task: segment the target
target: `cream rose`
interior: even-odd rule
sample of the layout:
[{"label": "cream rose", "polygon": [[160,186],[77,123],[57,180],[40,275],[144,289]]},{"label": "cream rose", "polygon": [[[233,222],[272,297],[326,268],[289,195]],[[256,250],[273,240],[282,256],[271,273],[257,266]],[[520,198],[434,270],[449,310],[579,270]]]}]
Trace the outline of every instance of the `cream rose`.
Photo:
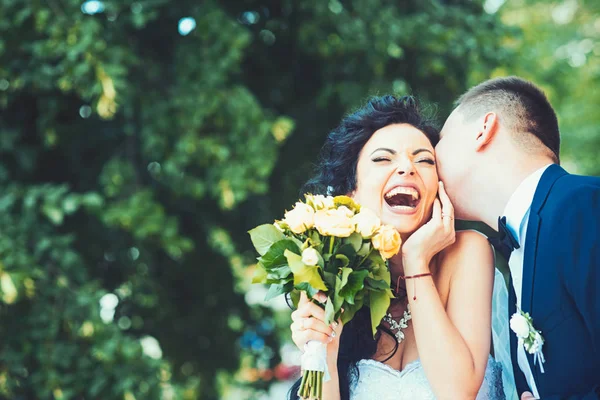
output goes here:
[{"label": "cream rose", "polygon": [[333,197],[329,196],[317,195],[313,195],[315,196],[307,196],[307,203],[311,204],[314,208],[315,210],[328,209],[334,208],[334,201]]},{"label": "cream rose", "polygon": [[314,226],[314,222],[315,212],[313,208],[308,205],[301,202],[297,202],[292,210],[285,213],[284,222],[288,225],[290,230],[294,233],[299,234],[304,232]]},{"label": "cream rose", "polygon": [[368,238],[374,235],[381,225],[381,221],[374,212],[364,207],[362,207],[360,212],[353,217],[353,220],[356,225],[356,231],[360,233],[363,238]]},{"label": "cream rose", "polygon": [[392,257],[397,254],[400,250],[401,242],[401,238],[399,234],[395,228],[389,225],[382,225],[376,233],[372,238],[373,247],[377,250],[379,250],[381,255],[384,259],[388,259]]},{"label": "cream rose", "polygon": [[355,214],[354,213],[352,210],[345,206],[341,206],[337,208],[338,213],[339,213],[342,215],[344,215],[349,218],[353,218]]},{"label": "cream rose", "polygon": [[524,339],[528,337],[530,329],[528,320],[522,315],[516,312],[511,318],[510,323],[510,327],[512,331],[516,334],[518,338]]},{"label": "cream rose", "polygon": [[306,265],[310,266],[314,266],[318,264],[319,259],[319,255],[317,251],[313,248],[309,247],[302,252],[302,262]]},{"label": "cream rose", "polygon": [[[355,225],[352,218],[353,212],[346,207],[342,206],[337,209],[320,210],[315,213],[314,224],[320,234],[325,236],[346,237],[350,236],[355,230]],[[349,211],[350,217],[348,214]]]}]

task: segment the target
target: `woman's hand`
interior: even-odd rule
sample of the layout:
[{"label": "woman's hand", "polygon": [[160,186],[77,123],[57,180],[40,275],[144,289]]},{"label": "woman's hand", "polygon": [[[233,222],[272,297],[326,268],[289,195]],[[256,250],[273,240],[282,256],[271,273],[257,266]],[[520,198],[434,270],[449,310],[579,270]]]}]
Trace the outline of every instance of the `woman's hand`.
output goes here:
[{"label": "woman's hand", "polygon": [[[342,330],[342,326],[341,321],[335,322],[329,326],[325,324],[325,310],[309,300],[304,291],[302,291],[297,310],[292,312],[291,316],[293,321],[290,327],[292,334],[292,340],[301,351],[304,351],[304,345],[311,340],[315,340],[327,344],[327,363],[334,366],[337,362],[337,358],[339,347],[339,340]],[[327,298],[324,293],[320,292],[314,298],[323,303]]]},{"label": "woman's hand", "polygon": [[[430,220],[411,235],[402,246],[402,258],[406,276],[415,273],[429,272],[428,267],[431,260],[434,256],[448,246],[455,242],[454,216],[454,210],[450,200],[441,181],[440,180],[438,195],[439,199],[434,200],[432,215]],[[427,271],[408,270],[411,266],[424,265]]]}]

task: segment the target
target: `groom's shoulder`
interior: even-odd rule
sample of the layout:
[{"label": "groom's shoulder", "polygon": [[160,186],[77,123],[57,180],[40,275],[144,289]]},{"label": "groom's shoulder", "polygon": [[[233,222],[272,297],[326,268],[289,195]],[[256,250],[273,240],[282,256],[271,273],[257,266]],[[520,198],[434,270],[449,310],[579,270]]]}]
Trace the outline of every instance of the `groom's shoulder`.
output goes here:
[{"label": "groom's shoulder", "polygon": [[559,178],[556,183],[557,186],[564,190],[576,190],[584,188],[592,189],[596,189],[600,188],[600,177],[570,174],[567,173]]},{"label": "groom's shoulder", "polygon": [[563,212],[578,212],[584,209],[588,212],[594,210],[600,213],[600,177],[566,174],[557,179],[550,192],[548,200],[546,204],[552,208],[559,208]]},{"label": "groom's shoulder", "polygon": [[552,188],[551,194],[557,196],[568,197],[573,195],[573,193],[597,193],[600,189],[600,177],[578,175],[566,174],[557,179],[555,184]]}]

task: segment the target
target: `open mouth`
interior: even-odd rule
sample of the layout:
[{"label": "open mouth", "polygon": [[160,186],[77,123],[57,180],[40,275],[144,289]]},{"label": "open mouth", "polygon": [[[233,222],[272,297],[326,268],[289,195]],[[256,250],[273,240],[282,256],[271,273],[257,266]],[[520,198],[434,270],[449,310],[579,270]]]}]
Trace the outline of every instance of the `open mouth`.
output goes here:
[{"label": "open mouth", "polygon": [[388,205],[394,209],[403,210],[413,210],[419,204],[420,200],[420,194],[415,188],[411,187],[406,187],[400,186],[392,189],[385,194],[384,198]]}]

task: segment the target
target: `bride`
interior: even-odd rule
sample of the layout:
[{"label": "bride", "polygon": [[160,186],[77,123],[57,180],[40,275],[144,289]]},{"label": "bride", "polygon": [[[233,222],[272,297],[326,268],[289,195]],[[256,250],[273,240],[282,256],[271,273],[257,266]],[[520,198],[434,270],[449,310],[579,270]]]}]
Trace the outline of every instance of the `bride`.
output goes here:
[{"label": "bride", "polygon": [[[393,225],[401,235],[403,244],[401,252],[388,261],[395,297],[374,339],[372,334],[368,307],[362,308],[345,327],[338,323],[327,326],[324,322],[324,311],[303,294],[297,310],[293,312],[291,328],[293,341],[302,350],[307,341],[314,340],[328,343],[327,365],[331,379],[323,385],[323,400],[344,399],[395,399],[504,399],[501,366],[490,357],[492,297],[494,281],[494,257],[492,249],[483,235],[473,231],[454,232],[453,209],[443,185],[438,179],[434,147],[440,135],[432,123],[420,114],[417,102],[411,97],[384,96],[371,99],[367,105],[347,117],[329,135],[323,149],[316,176],[308,182],[305,188],[308,192],[333,195],[348,194],[361,204],[375,212],[385,224]],[[298,381],[290,391],[290,399],[297,399]]]}]

